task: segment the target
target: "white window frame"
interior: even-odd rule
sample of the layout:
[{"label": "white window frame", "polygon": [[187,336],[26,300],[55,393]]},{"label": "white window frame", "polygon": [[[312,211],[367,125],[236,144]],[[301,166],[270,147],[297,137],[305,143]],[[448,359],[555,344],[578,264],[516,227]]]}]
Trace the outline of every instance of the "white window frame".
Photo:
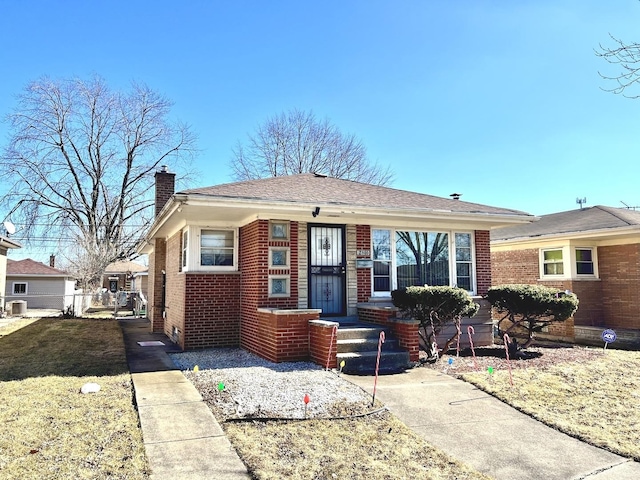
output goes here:
[{"label": "white window frame", "polygon": [[[599,279],[597,251],[597,247],[593,246],[576,245],[563,245],[561,246],[555,246],[543,247],[539,249],[539,280],[576,280]],[[562,250],[562,256],[563,274],[545,274],[544,267],[544,251],[555,251]],[[592,259],[594,274],[577,274],[577,257],[576,250],[590,250],[592,254]]]},{"label": "white window frame", "polygon": [[[223,227],[212,225],[204,226],[192,226],[186,227],[182,234],[188,231],[187,260],[187,264],[182,271],[219,272],[238,271],[239,258],[239,233],[238,228]],[[233,264],[220,266],[216,265],[200,265],[201,254],[200,250],[202,230],[229,231],[233,232],[234,239],[233,244]]]},{"label": "white window frame", "polygon": [[[539,251],[539,273],[541,279],[563,279],[568,277],[568,274],[571,270],[567,268],[567,262],[569,257],[567,247],[559,246],[554,247],[550,247],[542,248]],[[545,273],[545,252],[549,252],[552,251],[561,251],[562,255],[562,262],[553,262],[553,265],[557,263],[562,264],[563,268],[563,273],[557,274],[549,274]]]},{"label": "white window frame", "polygon": [[[466,234],[470,235],[471,271],[471,290],[468,291],[470,295],[477,295],[477,263],[475,239],[475,231],[471,230],[460,230],[454,229],[450,230],[437,228],[416,230],[417,229],[396,229],[388,227],[371,227],[371,230],[389,230],[391,233],[391,243],[390,247],[391,253],[391,290],[398,289],[397,276],[396,249],[397,231],[408,231],[423,232],[444,233],[448,234],[449,260],[449,286],[457,286],[457,268],[455,238],[455,234]],[[390,292],[373,292],[374,279],[373,268],[371,270],[371,296],[390,296]],[[371,247],[373,253],[373,236],[372,234]]]},{"label": "white window frame", "polygon": [[[395,234],[395,230],[388,228],[375,228],[371,227],[371,245],[370,249],[371,255],[371,259],[374,265],[371,269],[371,297],[389,297],[396,284],[395,277],[395,244],[394,240]],[[390,257],[389,259],[374,259],[374,238],[373,231],[375,230],[385,231],[389,232],[390,237],[389,241],[390,241],[389,249]],[[376,262],[384,263],[388,263],[390,271],[389,275],[390,283],[389,281],[390,291],[374,291],[375,281],[375,277],[374,270]]]},{"label": "white window frame", "polygon": [[[268,275],[268,296],[271,298],[285,298],[290,297],[291,285],[290,275]],[[286,280],[286,291],[282,293],[273,293],[272,284],[272,280]]]},{"label": "white window frame", "polygon": [[[572,271],[572,277],[581,279],[588,278],[598,278],[597,257],[597,247],[577,246],[571,249],[572,256],[571,261]],[[577,250],[587,250],[591,251],[591,261],[593,268],[593,273],[582,274],[578,273],[577,264]]]},{"label": "white window frame", "polygon": [[[17,296],[24,296],[28,295],[28,282],[13,282],[12,285],[12,295]],[[24,293],[20,293],[16,292],[16,285],[24,285],[25,289]]]},{"label": "white window frame", "polygon": [[181,266],[183,271],[188,270],[189,258],[189,229],[185,229],[182,233],[181,258]]}]

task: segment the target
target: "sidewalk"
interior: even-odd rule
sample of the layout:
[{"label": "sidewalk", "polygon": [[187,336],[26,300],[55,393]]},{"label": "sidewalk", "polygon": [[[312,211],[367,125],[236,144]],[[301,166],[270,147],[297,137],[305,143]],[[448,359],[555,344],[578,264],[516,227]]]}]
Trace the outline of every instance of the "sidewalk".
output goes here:
[{"label": "sidewalk", "polygon": [[[192,480],[210,478],[225,480],[246,479],[250,478],[245,467],[202,398],[195,388],[172,363],[167,353],[181,351],[163,334],[149,333],[149,320],[133,318],[119,320],[123,332],[128,362],[135,390],[135,397],[141,425],[146,454],[151,468],[151,479],[156,480]],[[159,346],[142,346],[137,342],[164,342]]]},{"label": "sidewalk", "polygon": [[[379,377],[375,397],[386,405],[394,415],[434,446],[497,480],[615,480],[640,480],[640,464],[582,442],[557,431],[523,414],[467,383],[426,368],[417,368],[404,373]],[[346,379],[372,393],[374,381],[372,377],[344,375]]]}]

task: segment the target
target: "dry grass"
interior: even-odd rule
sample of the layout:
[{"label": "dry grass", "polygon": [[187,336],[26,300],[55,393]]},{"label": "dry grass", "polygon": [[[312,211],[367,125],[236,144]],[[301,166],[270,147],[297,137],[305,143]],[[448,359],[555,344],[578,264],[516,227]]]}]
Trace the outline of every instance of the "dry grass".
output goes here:
[{"label": "dry grass", "polygon": [[291,480],[322,479],[391,479],[408,478],[441,480],[448,479],[487,479],[490,478],[469,468],[433,447],[389,413],[385,412],[374,416],[344,420],[314,420],[294,422],[275,422],[229,423],[225,424],[226,433],[254,478],[264,480],[287,478]]},{"label": "dry grass", "polygon": [[[0,412],[0,423],[2,430],[0,437],[0,478],[40,479],[93,478],[135,479],[148,477],[148,469],[137,416],[132,404],[132,387],[127,368],[121,331],[116,321],[42,319],[0,339],[0,396],[4,404]],[[102,387],[99,393],[85,395],[79,393],[81,386],[88,382],[96,382]]]},{"label": "dry grass", "polygon": [[6,325],[0,327],[0,338],[9,335],[14,332],[38,320],[37,318],[23,318],[14,320],[10,323]]},{"label": "dry grass", "polygon": [[511,386],[506,365],[490,374],[485,370],[480,373],[463,373],[461,377],[516,408],[557,429],[591,444],[640,461],[640,375],[640,352],[613,350],[575,348],[553,349],[539,349],[546,361],[532,368],[527,367],[528,360],[513,361],[513,386]]}]

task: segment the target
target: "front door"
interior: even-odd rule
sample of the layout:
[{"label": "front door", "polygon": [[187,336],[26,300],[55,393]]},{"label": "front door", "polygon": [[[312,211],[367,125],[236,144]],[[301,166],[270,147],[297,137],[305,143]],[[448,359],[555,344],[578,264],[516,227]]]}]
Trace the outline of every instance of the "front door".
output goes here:
[{"label": "front door", "polygon": [[309,227],[309,307],[322,309],[322,316],[333,315],[346,315],[346,272],[344,226],[326,226],[314,225]]}]

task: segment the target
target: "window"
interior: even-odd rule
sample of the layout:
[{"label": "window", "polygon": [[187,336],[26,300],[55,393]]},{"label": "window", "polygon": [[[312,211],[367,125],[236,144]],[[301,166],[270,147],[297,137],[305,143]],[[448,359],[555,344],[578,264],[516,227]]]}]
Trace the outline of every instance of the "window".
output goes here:
[{"label": "window", "polygon": [[289,236],[289,223],[281,221],[271,221],[270,224],[270,236],[272,240],[287,240]]},{"label": "window", "polygon": [[388,295],[391,290],[392,259],[391,258],[391,234],[390,230],[372,230],[372,249],[373,271],[373,295],[386,293]]},{"label": "window", "polygon": [[470,233],[455,233],[455,247],[456,269],[456,285],[460,288],[470,291],[473,290],[473,274],[472,251],[472,241]]},{"label": "window", "polygon": [[576,258],[576,271],[577,275],[594,275],[593,249],[587,248],[576,248],[575,252]]},{"label": "window", "polygon": [[182,235],[182,268],[184,271],[187,267],[188,263],[188,230],[185,230]]},{"label": "window", "polygon": [[563,254],[562,249],[556,249],[552,250],[543,250],[543,275],[564,275]]},{"label": "window", "polygon": [[202,229],[200,232],[200,265],[204,267],[223,266],[235,267],[235,254],[234,256],[235,244],[234,231],[230,230],[220,230]]},{"label": "window", "polygon": [[273,247],[269,249],[269,268],[289,268],[289,248],[277,248]]},{"label": "window", "polygon": [[444,232],[423,232],[397,231],[396,236],[396,254],[397,284],[399,288],[415,285],[426,285],[435,286],[450,285],[449,246],[449,234]]},{"label": "window", "polygon": [[16,295],[26,295],[28,291],[28,284],[25,282],[14,282],[13,285],[13,294]]},{"label": "window", "polygon": [[269,297],[289,297],[289,291],[290,280],[288,275],[270,275],[269,278],[269,282],[268,293]]}]

